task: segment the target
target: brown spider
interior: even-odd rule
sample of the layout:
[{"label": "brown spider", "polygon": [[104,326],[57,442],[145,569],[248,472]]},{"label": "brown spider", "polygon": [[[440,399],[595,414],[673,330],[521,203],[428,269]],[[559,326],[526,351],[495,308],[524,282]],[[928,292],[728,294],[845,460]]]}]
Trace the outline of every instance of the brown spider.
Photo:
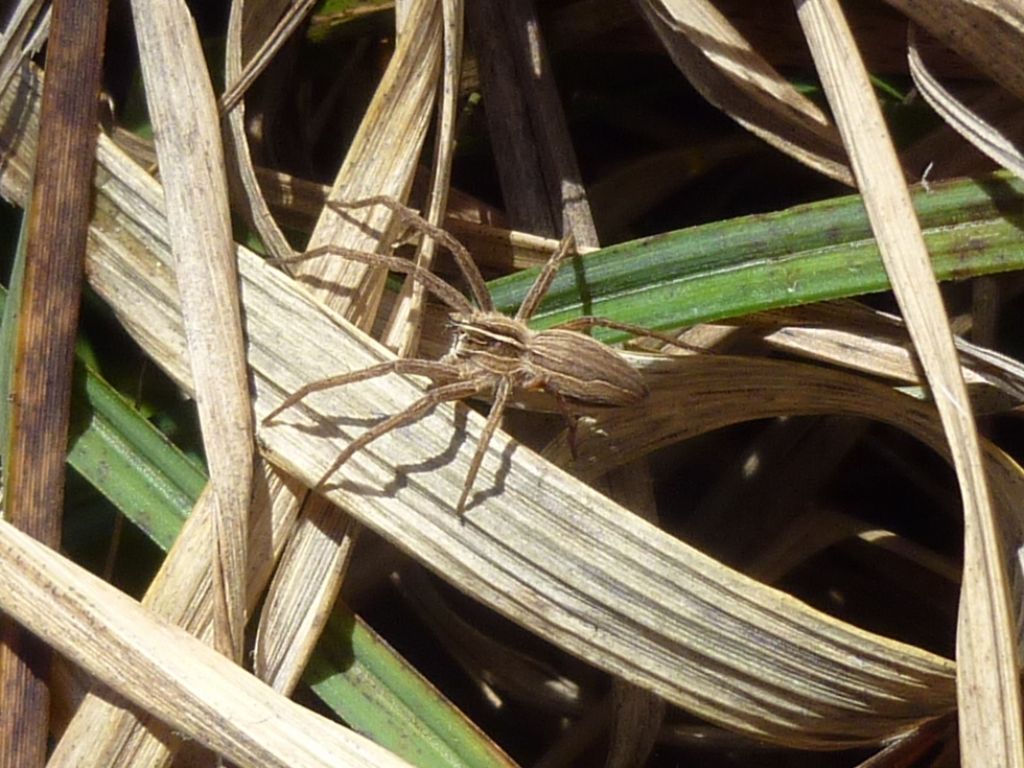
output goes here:
[{"label": "brown spider", "polygon": [[573,238],[565,238],[539,274],[513,318],[497,312],[485,283],[467,249],[453,237],[391,198],[375,197],[350,203],[328,203],[340,212],[376,204],[389,206],[405,223],[443,244],[453,255],[467,281],[476,307],[461,293],[434,274],[403,258],[327,246],[316,248],[298,257],[302,260],[334,254],[409,275],[451,308],[450,322],[455,332],[450,350],[441,360],[397,359],[307,384],[292,394],[262,420],[265,424],[312,393],[393,373],[424,376],[434,382],[424,395],[408,408],[381,421],[347,445],[316,485],[317,491],[356,452],[392,430],[414,422],[443,402],[455,401],[493,392],[493,403],[455,510],[461,515],[492,436],[499,425],[512,392],[542,390],[552,395],[569,424],[571,445],[576,423],[575,410],[582,408],[627,406],[643,400],[649,392],[641,377],[619,353],[578,330],[599,326],[622,330],[679,345],[672,337],[601,318],[583,316],[551,329],[534,332],[526,324],[548,290],[563,260],[573,251]]}]

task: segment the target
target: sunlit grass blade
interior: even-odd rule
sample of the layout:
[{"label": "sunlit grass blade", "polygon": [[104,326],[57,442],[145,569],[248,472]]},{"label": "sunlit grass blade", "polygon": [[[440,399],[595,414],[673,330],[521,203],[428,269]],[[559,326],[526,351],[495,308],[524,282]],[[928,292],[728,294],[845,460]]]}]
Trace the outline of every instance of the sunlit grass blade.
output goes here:
[{"label": "sunlit grass blade", "polygon": [[[776,212],[713,223],[605,248],[563,268],[533,322],[538,327],[548,327],[580,315],[592,314],[654,329],[673,328],[766,310],[883,291],[890,288],[859,197],[853,195]],[[1024,268],[1024,239],[1019,212],[1024,196],[1024,183],[1002,173],[987,178],[940,185],[915,193],[914,200],[938,277],[944,281]],[[490,282],[497,309],[507,313],[515,308],[536,275],[535,269]],[[594,334],[608,340],[622,339],[621,332],[601,331]]]},{"label": "sunlit grass blade", "polygon": [[[462,766],[492,766],[511,765],[503,755],[493,749],[479,731],[466,720],[452,720],[446,713],[446,702],[440,692],[415,673],[410,674],[396,654],[343,606],[339,604],[328,623],[326,631],[304,675],[304,679],[323,701],[359,732],[391,735],[392,740],[380,743],[421,768],[442,768]],[[373,699],[374,707],[367,706],[367,698]]]}]

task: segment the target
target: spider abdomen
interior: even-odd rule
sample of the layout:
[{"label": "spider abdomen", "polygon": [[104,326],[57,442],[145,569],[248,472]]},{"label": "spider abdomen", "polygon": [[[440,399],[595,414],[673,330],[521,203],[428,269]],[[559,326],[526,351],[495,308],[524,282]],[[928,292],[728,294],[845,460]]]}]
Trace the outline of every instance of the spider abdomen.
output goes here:
[{"label": "spider abdomen", "polygon": [[639,402],[647,396],[648,390],[639,373],[617,352],[594,339],[574,331],[554,329],[534,333],[523,361],[534,376],[528,387],[550,391],[572,403],[584,406],[625,406]]}]

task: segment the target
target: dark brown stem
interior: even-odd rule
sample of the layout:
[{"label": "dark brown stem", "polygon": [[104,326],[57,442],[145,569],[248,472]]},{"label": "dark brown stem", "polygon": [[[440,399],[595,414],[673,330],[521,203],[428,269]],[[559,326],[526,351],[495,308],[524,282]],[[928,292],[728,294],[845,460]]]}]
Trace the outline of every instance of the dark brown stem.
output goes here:
[{"label": "dark brown stem", "polygon": [[[54,548],[59,545],[67,439],[73,345],[77,328],[87,229],[90,217],[100,75],[107,13],[107,0],[54,0],[41,114],[39,144],[28,224],[27,250],[11,382],[8,442],[5,458],[5,516],[9,522]],[[4,620],[0,654],[0,767],[21,768],[44,765],[48,729],[48,649],[18,626]]]}]

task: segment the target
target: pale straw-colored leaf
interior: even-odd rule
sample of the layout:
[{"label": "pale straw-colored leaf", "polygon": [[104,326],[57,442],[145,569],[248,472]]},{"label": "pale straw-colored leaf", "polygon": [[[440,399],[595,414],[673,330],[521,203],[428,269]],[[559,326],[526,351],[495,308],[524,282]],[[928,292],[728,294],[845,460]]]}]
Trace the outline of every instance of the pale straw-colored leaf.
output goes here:
[{"label": "pale straw-colored leaf", "polygon": [[[393,56],[327,197],[332,200],[350,202],[377,194],[403,200],[412,182],[437,89],[442,35],[441,13],[434,2],[410,1]],[[316,643],[341,584],[359,527],[320,497],[310,497],[303,511],[303,519],[285,553],[269,592],[256,637],[256,672],[279,690],[286,691],[293,687]],[[295,271],[312,280],[319,298],[359,324],[373,323],[383,285],[384,271],[333,256],[295,264]],[[374,252],[383,246],[391,214],[380,205],[344,216],[324,208],[307,247],[330,245]]]},{"label": "pale straw-colored leaf", "polygon": [[139,708],[151,713],[179,733],[199,741],[239,765],[256,768],[310,766],[385,768],[409,765],[367,739],[279,695],[185,631],[153,616],[128,596],[0,520],[0,609]]},{"label": "pale straw-colored leaf", "polygon": [[[580,460],[573,460],[565,434],[546,447],[544,455],[582,477],[595,479],[629,461],[676,442],[739,422],[788,415],[838,414],[885,422],[903,429],[950,460],[950,448],[930,403],[901,394],[869,381],[836,374],[828,370],[752,358],[701,357],[665,358],[625,353],[634,365],[643,370],[653,394],[639,412],[608,412],[596,416],[594,426],[576,440]],[[1024,511],[1020,503],[1024,474],[1016,463],[995,446],[982,441],[983,459],[990,478],[993,498],[1000,512],[998,521],[1010,552],[1018,552],[1024,539]],[[950,578],[957,578],[950,566],[933,562],[929,567]],[[1021,582],[1019,558],[1008,555],[1017,585]],[[770,561],[767,576],[779,572],[778,563]],[[678,402],[687,402],[687,409],[671,408]],[[735,379],[731,388],[725,385],[728,375]],[[718,395],[726,390],[731,394],[727,400]],[[756,564],[756,573],[767,564]]]},{"label": "pale straw-colored leaf", "polygon": [[[180,743],[173,733],[158,721],[143,717],[107,691],[97,690],[88,694],[61,735],[48,764],[52,768],[160,768],[169,764]],[[212,578],[207,559],[196,555],[212,539],[215,502],[207,486],[141,602],[149,612],[179,626],[208,643],[212,642]],[[255,466],[258,473],[254,492],[249,551],[258,555],[249,558],[247,609],[252,610],[260,599],[295,520],[304,489],[260,459]],[[179,362],[188,364],[183,354]]]},{"label": "pale straw-colored leaf", "polygon": [[[837,301],[772,312],[761,313],[748,319],[750,325],[756,327],[762,323],[769,324],[762,332],[764,340],[773,346],[849,369],[909,383],[920,383],[920,377],[905,324],[902,319],[851,301]],[[960,354],[962,374],[968,386],[987,388],[1000,393],[1013,404],[1024,399],[1024,366],[1017,360],[955,335],[954,342]]]},{"label": "pale straw-colored leaf", "polygon": [[[327,617],[327,605],[303,610],[319,594],[326,580],[328,585],[341,578],[343,567],[336,564],[339,557],[343,564],[356,537],[346,534],[346,519],[329,511],[320,499],[309,499],[298,527],[297,540],[290,541],[285,562],[300,562],[311,571],[303,578],[299,567],[287,568],[279,574],[265,601],[261,617],[276,623],[281,613],[291,618],[291,632],[258,630],[255,668],[258,675],[278,690],[290,692]],[[282,4],[271,2],[256,6],[237,0],[232,6],[229,19],[226,70],[229,89],[222,99],[222,108],[229,110],[226,118],[233,151],[234,166],[246,203],[248,216],[271,254],[278,258],[289,258],[295,254],[269,210],[251,160],[244,124],[244,103],[241,99],[245,86],[266,63],[311,5],[306,2],[292,4],[274,29],[268,32],[268,22],[279,15]],[[319,540],[320,549],[335,554],[315,568],[302,551],[321,536],[329,537],[331,544]],[[310,517],[317,514],[330,516],[333,526],[319,526]],[[258,45],[258,50],[248,60],[243,70],[244,54]],[[316,577],[325,570],[332,578],[320,580]],[[307,639],[302,643],[294,642],[295,632]],[[305,589],[304,600],[295,594]],[[342,546],[331,546],[337,540]]]},{"label": "pale straw-colored leaf", "polygon": [[[380,195],[404,201],[412,184],[415,167],[427,130],[441,63],[441,15],[439,6],[428,0],[410,0],[407,22],[399,35],[394,53],[331,187],[328,199],[344,203]],[[309,281],[325,302],[343,312],[349,320],[360,327],[369,327],[376,314],[385,274],[383,270],[334,256],[325,256],[315,260],[299,262],[293,267],[297,273],[316,279]],[[308,249],[330,245],[371,252],[382,249],[392,218],[392,213],[381,205],[342,214],[328,208],[323,209],[308,243]]]},{"label": "pale straw-colored leaf", "polygon": [[1015,623],[1010,597],[1004,544],[993,512],[978,439],[947,318],[908,191],[870,82],[836,0],[803,0],[797,3],[798,14],[851,160],[892,286],[935,400],[950,447],[961,490],[965,519],[964,574],[957,645],[959,722],[962,752],[966,765],[1024,766],[1024,734],[1022,730],[1019,672],[1015,644]]},{"label": "pale straw-colored leaf", "polygon": [[760,138],[803,163],[843,183],[852,184],[852,177],[843,157],[841,143],[835,128],[820,109],[800,93],[753,49],[746,39],[709,0],[642,0],[638,5],[673,60],[702,96]]},{"label": "pale straw-colored leaf", "polygon": [[911,24],[909,39],[909,56],[910,72],[918,89],[924,98],[946,122],[975,147],[1001,166],[1024,179],[1024,154],[1019,145],[1021,137],[1020,124],[1022,113],[1019,101],[1012,101],[1012,111],[1007,114],[1006,108],[1011,99],[1008,94],[1002,99],[1002,118],[1000,122],[990,119],[975,106],[967,104],[952,91],[944,86],[930,70],[918,47],[916,27]]},{"label": "pale straw-colored leaf", "polygon": [[221,652],[240,663],[246,619],[245,586],[249,507],[253,475],[253,431],[224,160],[218,113],[198,36],[189,10],[183,2],[155,3],[145,0],[132,0],[133,16],[167,206],[168,226],[185,323],[205,452],[218,505],[210,556],[214,579],[215,645]]},{"label": "pale straw-colored leaf", "polygon": [[[609,695],[610,717],[605,768],[629,768],[647,763],[665,719],[666,704],[663,698],[641,686],[617,678],[612,680],[612,688]],[[659,525],[656,502],[649,464],[645,456],[611,471],[604,477],[603,487],[609,498],[653,525]]]}]

